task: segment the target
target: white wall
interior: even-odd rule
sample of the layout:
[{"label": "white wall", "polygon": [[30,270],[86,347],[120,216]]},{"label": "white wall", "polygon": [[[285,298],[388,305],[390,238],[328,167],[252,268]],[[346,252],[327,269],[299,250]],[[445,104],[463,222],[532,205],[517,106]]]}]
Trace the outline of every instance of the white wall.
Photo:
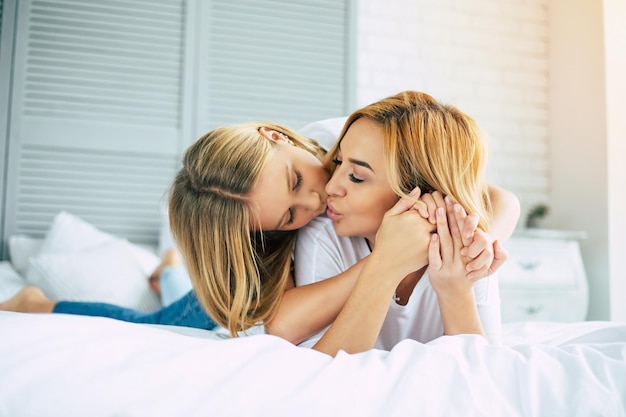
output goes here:
[{"label": "white wall", "polygon": [[626,310],[621,299],[626,292],[626,221],[623,214],[626,203],[626,166],[622,158],[626,153],[624,114],[626,110],[626,63],[624,53],[626,49],[626,4],[621,0],[551,0],[550,18],[551,26],[550,35],[552,56],[550,61],[551,81],[551,111],[550,124],[552,152],[552,199],[555,215],[552,220],[555,227],[566,227],[573,224],[585,225],[589,238],[580,243],[590,284],[590,298],[589,319],[626,321]]},{"label": "white wall", "polygon": [[626,322],[626,304],[623,299],[626,294],[626,217],[623,212],[626,205],[626,164],[624,160],[626,153],[626,76],[626,6],[626,2],[622,0],[603,0],[604,8],[605,60],[607,126],[609,197],[609,274],[610,278],[609,287],[611,298],[611,308],[610,315],[611,319]]},{"label": "white wall", "polygon": [[357,75],[357,105],[361,106],[402,90],[414,89],[426,92],[446,102],[456,105],[474,117],[491,136],[490,180],[513,191],[521,198],[523,214],[530,205],[548,200],[549,191],[548,142],[548,31],[547,0],[470,0],[432,0],[359,0]]},{"label": "white wall", "polygon": [[626,6],[624,0],[387,0],[358,0],[357,107],[405,89],[422,90],[459,107],[475,117],[490,135],[492,147],[490,180],[518,194],[522,205],[521,225],[529,207],[539,202],[547,202],[552,209],[545,225],[552,228],[586,231],[590,237],[581,244],[590,286],[589,319],[614,319],[626,321],[626,307],[618,305],[618,297],[626,292],[626,220],[622,214],[626,206],[624,149],[626,94],[624,83],[625,63]]},{"label": "white wall", "polygon": [[553,224],[557,227],[564,228],[571,224],[585,225],[589,237],[581,243],[590,289],[590,305],[588,317],[592,319],[609,318],[608,243],[608,191],[607,150],[604,59],[601,2],[593,0],[566,0],[551,0],[551,26],[550,37],[552,45],[551,66],[551,110],[552,190]]}]

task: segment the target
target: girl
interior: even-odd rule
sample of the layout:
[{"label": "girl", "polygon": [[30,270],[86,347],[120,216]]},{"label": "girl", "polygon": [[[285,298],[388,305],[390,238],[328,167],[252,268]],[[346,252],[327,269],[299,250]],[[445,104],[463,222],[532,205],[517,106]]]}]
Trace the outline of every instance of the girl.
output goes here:
[{"label": "girl", "polygon": [[135,322],[177,325],[212,329],[217,325],[211,316],[232,332],[247,329],[259,321],[268,320],[272,315],[286,284],[296,230],[326,210],[325,184],[329,177],[321,162],[323,152],[317,143],[287,128],[270,123],[248,123],[218,128],[206,134],[189,147],[170,193],[170,222],[177,234],[178,245],[183,248],[183,256],[193,277],[207,280],[196,287],[202,299],[216,300],[204,303],[210,317],[199,305],[194,292],[190,292],[172,304],[154,313],[146,313],[108,304],[49,300],[37,287],[27,287],[11,299],[0,304],[0,309],[27,312],[47,312],[102,316]]}]

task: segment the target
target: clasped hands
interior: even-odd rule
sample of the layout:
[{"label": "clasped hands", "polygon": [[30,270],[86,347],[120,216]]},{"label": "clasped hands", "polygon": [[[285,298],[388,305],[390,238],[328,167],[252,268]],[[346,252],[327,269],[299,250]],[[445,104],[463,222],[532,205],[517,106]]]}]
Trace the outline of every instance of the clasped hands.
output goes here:
[{"label": "clasped hands", "polygon": [[463,208],[449,197],[445,197],[437,191],[420,195],[420,190],[416,188],[408,197],[401,198],[395,206],[386,213],[376,237],[376,246],[379,252],[384,251],[395,266],[403,268],[403,272],[409,273],[417,270],[428,264],[430,277],[434,288],[458,282],[461,275],[466,278],[465,283],[472,285],[475,281],[492,274],[506,261],[508,254],[497,241],[493,240],[490,235],[478,227],[479,217],[475,214],[467,214]]}]

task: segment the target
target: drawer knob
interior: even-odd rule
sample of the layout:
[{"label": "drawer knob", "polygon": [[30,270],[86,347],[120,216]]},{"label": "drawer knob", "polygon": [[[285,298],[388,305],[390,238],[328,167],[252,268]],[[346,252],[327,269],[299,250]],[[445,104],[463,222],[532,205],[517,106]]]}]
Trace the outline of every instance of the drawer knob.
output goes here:
[{"label": "drawer knob", "polygon": [[543,310],[543,306],[539,305],[540,306],[529,306],[525,308],[526,313],[529,315],[534,315],[539,313]]},{"label": "drawer knob", "polygon": [[528,271],[536,269],[540,264],[540,260],[537,258],[528,258],[526,259],[520,259],[518,262],[521,268]]}]

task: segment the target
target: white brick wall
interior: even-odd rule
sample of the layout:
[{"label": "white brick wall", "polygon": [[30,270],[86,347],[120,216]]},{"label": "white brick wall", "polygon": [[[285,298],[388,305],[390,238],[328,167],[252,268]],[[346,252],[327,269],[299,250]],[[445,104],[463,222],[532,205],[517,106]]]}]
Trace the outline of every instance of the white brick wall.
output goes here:
[{"label": "white brick wall", "polygon": [[409,88],[424,91],[445,102],[456,105],[474,117],[489,135],[491,148],[489,175],[491,181],[516,193],[522,203],[522,224],[527,210],[533,203],[548,202],[550,190],[548,156],[548,31],[547,0],[358,0],[357,49],[357,107]]}]

